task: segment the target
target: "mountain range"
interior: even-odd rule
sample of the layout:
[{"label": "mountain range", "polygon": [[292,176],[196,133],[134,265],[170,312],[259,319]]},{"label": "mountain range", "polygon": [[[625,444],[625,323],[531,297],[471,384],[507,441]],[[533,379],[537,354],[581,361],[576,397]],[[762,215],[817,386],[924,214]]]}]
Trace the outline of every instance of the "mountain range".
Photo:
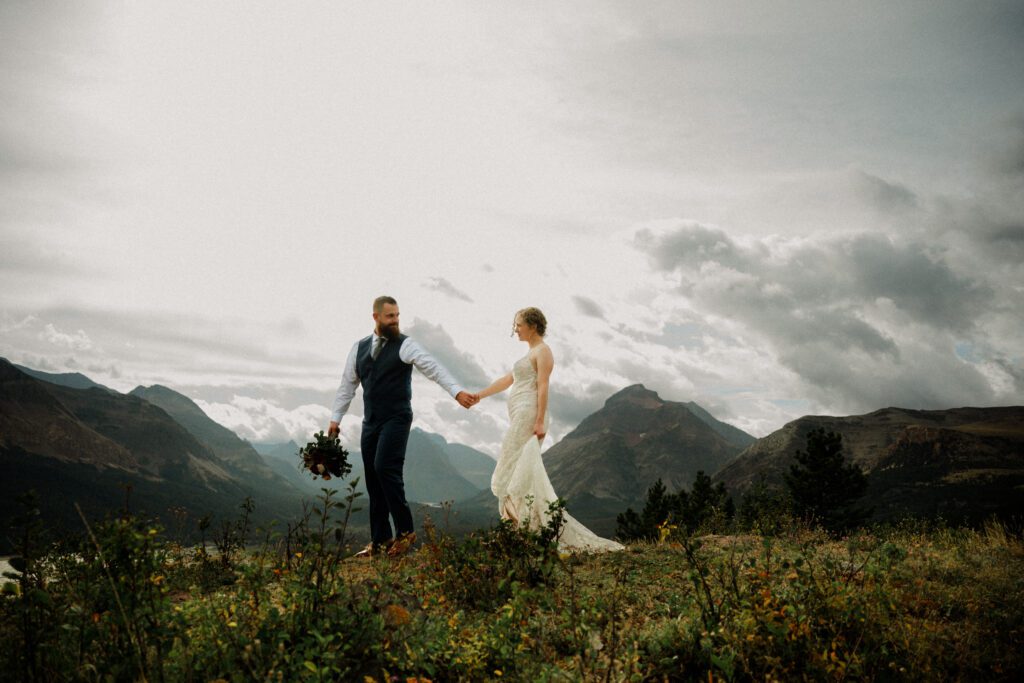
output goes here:
[{"label": "mountain range", "polygon": [[[822,428],[842,434],[845,455],[869,476],[866,502],[878,522],[912,515],[975,522],[989,515],[1024,515],[1024,407],[976,408],[924,411],[888,408],[858,417],[805,416],[760,439],[717,419],[696,403],[667,401],[639,384],[619,391],[543,455],[554,489],[567,501],[568,511],[601,535],[614,535],[616,515],[628,507],[641,508],[647,489],[660,478],[671,492],[691,485],[700,470],[726,485],[736,502],[754,486],[782,487],[782,478],[811,429]],[[318,494],[323,486],[344,490],[353,478],[364,476],[359,452],[349,454],[354,471],[345,480],[317,481],[299,468],[299,444],[250,444],[210,418],[189,398],[164,386],[138,387],[128,394],[118,393],[77,373],[53,374],[22,368],[0,359],[0,520],[8,520],[20,510],[15,497],[29,489],[36,489],[45,518],[60,528],[80,528],[75,502],[92,517],[126,505],[172,520],[175,516],[233,518],[246,495],[257,501],[257,521],[288,520],[297,516],[302,500]],[[407,498],[421,503],[416,515],[435,514],[440,502],[455,501],[449,527],[457,533],[496,522],[497,503],[488,487],[496,461],[486,454],[418,429],[412,429],[406,459]],[[365,509],[353,519],[356,535],[366,524]],[[11,541],[0,537],[0,553]]]},{"label": "mountain range", "polygon": [[[123,508],[159,516],[166,525],[180,525],[186,517],[195,521],[207,515],[220,519],[234,519],[246,495],[257,501],[257,521],[285,518],[293,512],[300,491],[283,480],[248,475],[249,468],[217,453],[224,446],[214,438],[212,446],[171,417],[165,409],[137,395],[119,393],[92,383],[83,383],[77,376],[51,375],[44,380],[29,375],[0,358],[0,519],[9,520],[23,510],[16,498],[33,489],[44,520],[57,530],[82,529],[76,503],[87,518],[95,518]],[[11,538],[0,538],[0,547],[10,547]],[[82,388],[56,383],[67,380]]]},{"label": "mountain range", "polygon": [[[639,384],[619,391],[543,456],[553,487],[567,502],[567,510],[598,534],[614,535],[617,515],[628,507],[641,508],[649,486],[660,478],[670,492],[690,487],[699,469],[725,485],[737,505],[752,487],[784,488],[783,477],[812,429],[821,428],[842,435],[845,458],[859,466],[869,479],[863,505],[871,510],[871,522],[888,522],[910,517],[941,519],[951,523],[977,523],[991,516],[1014,520],[1024,519],[1024,407],[963,408],[929,411],[888,408],[865,415],[841,417],[805,416],[760,439],[719,421],[696,404],[665,401]],[[496,520],[496,500],[487,491],[456,505],[456,510],[474,525]]]},{"label": "mountain range", "polygon": [[[242,501],[250,495],[256,504],[255,523],[292,520],[301,514],[302,500],[319,494],[321,487],[346,488],[349,480],[317,481],[299,469],[299,447],[293,443],[266,457],[225,427],[212,420],[189,398],[164,386],[139,387],[124,395],[76,373],[54,374],[22,368],[0,358],[0,520],[8,521],[23,510],[16,499],[27,490],[34,490],[44,519],[56,529],[82,529],[76,503],[87,518],[96,518],[125,507],[159,517],[167,525],[181,526],[183,518],[195,521],[207,515],[220,520],[236,519]],[[451,462],[465,466],[467,476],[478,480],[492,458],[417,429],[410,436],[406,473],[416,481],[408,490],[410,500],[432,502],[473,495],[483,487],[470,482]],[[366,510],[355,513],[351,523],[356,536],[367,527]],[[359,452],[350,455],[355,477],[363,474]],[[10,548],[13,539],[0,536],[0,553]]]}]

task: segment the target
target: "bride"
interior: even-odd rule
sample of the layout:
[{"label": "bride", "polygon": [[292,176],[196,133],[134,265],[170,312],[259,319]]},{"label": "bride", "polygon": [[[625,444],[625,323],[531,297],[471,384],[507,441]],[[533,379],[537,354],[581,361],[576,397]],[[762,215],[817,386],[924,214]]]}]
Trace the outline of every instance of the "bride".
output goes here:
[{"label": "bride", "polygon": [[[554,366],[554,359],[550,347],[544,342],[547,320],[538,308],[521,309],[514,318],[514,334],[530,346],[526,356],[516,361],[511,372],[495,381],[476,395],[479,400],[511,388],[508,400],[510,427],[503,440],[500,457],[492,478],[491,489],[498,499],[501,518],[536,530],[547,523],[547,506],[557,498],[543,464],[540,446],[547,433],[547,412],[549,392],[549,379]],[[623,550],[622,544],[599,537],[565,512],[563,529],[559,537],[559,547],[564,550],[604,551]]]}]

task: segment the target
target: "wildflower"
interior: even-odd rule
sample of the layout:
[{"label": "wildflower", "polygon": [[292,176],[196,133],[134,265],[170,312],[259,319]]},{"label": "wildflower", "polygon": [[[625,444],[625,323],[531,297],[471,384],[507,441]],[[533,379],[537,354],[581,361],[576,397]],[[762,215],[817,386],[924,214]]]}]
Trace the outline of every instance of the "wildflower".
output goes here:
[{"label": "wildflower", "polygon": [[667,517],[665,521],[657,525],[658,532],[659,536],[658,540],[658,544],[664,544],[667,539],[671,534],[674,531],[678,528],[677,525],[670,524],[669,520]]},{"label": "wildflower", "polygon": [[226,625],[230,628],[236,628],[237,626],[237,622],[235,621],[229,621]]},{"label": "wildflower", "polygon": [[503,674],[502,670],[498,669],[495,669],[493,673],[494,673],[494,675],[498,677],[502,677]]}]

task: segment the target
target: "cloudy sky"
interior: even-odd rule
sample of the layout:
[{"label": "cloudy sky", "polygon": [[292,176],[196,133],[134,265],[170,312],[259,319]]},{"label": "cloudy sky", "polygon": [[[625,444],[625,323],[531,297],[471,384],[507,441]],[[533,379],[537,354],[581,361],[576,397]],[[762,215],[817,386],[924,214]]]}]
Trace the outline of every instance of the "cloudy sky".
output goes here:
[{"label": "cloudy sky", "polygon": [[[553,434],[557,440],[620,388],[640,382],[671,400],[696,401],[720,418],[761,437],[802,414],[858,414],[891,405],[925,409],[1024,402],[1024,2],[917,2],[368,2],[6,2],[0,3],[0,357],[51,372],[78,371],[120,391],[160,382],[192,396],[214,417],[253,441],[301,440],[323,427],[348,348],[371,329],[370,302],[382,292],[399,299],[403,325],[473,389],[506,371],[526,347],[508,336],[514,310],[533,304],[546,311],[555,356]],[[435,385],[418,378],[414,389],[418,426],[493,453],[506,423],[502,398],[463,411]],[[358,436],[358,416],[342,424],[346,439]]]}]

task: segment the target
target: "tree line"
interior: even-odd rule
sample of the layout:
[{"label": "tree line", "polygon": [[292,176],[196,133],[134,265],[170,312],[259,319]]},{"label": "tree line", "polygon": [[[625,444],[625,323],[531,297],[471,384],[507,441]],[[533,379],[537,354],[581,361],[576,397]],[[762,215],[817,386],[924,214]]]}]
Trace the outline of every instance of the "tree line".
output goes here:
[{"label": "tree line", "polygon": [[706,472],[699,471],[691,489],[671,493],[660,479],[649,488],[642,510],[638,512],[630,508],[617,516],[617,537],[621,540],[663,540],[674,532],[692,534],[699,531],[714,532],[737,528],[761,533],[778,533],[790,520],[797,519],[822,528],[834,535],[841,535],[863,524],[872,511],[860,503],[867,489],[867,477],[855,464],[846,462],[843,452],[842,435],[819,428],[808,432],[805,449],[797,452],[794,462],[784,474],[784,488],[770,487],[762,481],[744,494],[738,509],[722,482],[714,485]]}]

